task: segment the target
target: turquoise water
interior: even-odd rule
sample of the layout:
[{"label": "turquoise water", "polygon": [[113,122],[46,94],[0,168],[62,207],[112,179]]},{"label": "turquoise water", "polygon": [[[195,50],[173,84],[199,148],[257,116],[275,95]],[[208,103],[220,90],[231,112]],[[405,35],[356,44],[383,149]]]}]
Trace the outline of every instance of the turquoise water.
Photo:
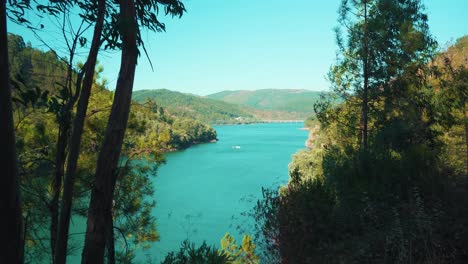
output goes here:
[{"label": "turquoise water", "polygon": [[[182,241],[187,239],[198,244],[205,240],[209,244],[219,246],[220,240],[227,231],[235,236],[239,242],[243,238],[236,227],[240,226],[248,233],[252,233],[249,228],[253,220],[241,214],[252,209],[256,202],[261,196],[262,187],[276,187],[288,181],[288,165],[293,154],[304,147],[307,131],[301,130],[303,123],[275,123],[227,126],[216,126],[219,142],[197,145],[185,150],[166,154],[167,163],[160,167],[154,180],[156,207],[153,211],[157,221],[157,230],[160,235],[160,241],[156,242],[148,250],[137,252],[137,260],[144,262],[149,258],[153,260],[149,263],[159,263],[169,251],[178,250]],[[71,228],[71,233],[78,233],[74,238],[76,247],[73,254],[67,258],[70,263],[80,263],[85,219],[74,219]]]},{"label": "turquoise water", "polygon": [[236,227],[240,225],[247,229],[252,220],[240,214],[250,210],[261,195],[261,187],[275,187],[286,182],[288,178],[287,169],[292,155],[300,149],[304,148],[304,143],[307,137],[307,131],[300,130],[304,123],[276,123],[274,124],[260,124],[229,126],[216,126],[219,142],[194,146],[186,150],[167,154],[167,164],[160,168],[157,176],[154,180],[156,206],[154,213],[157,218],[157,229],[160,235],[160,241],[156,243],[147,251],[141,254],[149,255],[157,260],[161,260],[169,251],[177,250],[184,239],[188,239],[198,244],[205,240],[210,244],[218,246],[221,239],[227,231],[236,236],[237,240],[241,240]]}]

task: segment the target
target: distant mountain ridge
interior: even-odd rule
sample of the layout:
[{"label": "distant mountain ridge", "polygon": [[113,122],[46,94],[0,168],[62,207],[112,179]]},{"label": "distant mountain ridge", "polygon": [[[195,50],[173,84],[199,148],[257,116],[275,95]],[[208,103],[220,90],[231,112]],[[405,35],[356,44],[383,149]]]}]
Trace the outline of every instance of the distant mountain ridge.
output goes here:
[{"label": "distant mountain ridge", "polygon": [[203,97],[164,89],[156,89],[154,90],[142,90],[134,91],[132,96],[135,101],[142,103],[150,99],[173,115],[177,116],[193,118],[205,122],[219,124],[226,124],[250,122],[254,122],[258,120],[252,115],[252,111],[243,106],[229,103],[218,100]]},{"label": "distant mountain ridge", "polygon": [[154,101],[160,106],[164,108],[170,113],[177,116],[188,117],[213,124],[225,124],[246,123],[263,121],[288,120],[303,120],[313,114],[313,104],[320,99],[321,92],[293,89],[268,89],[249,91],[245,90],[229,91],[224,91],[206,96],[200,96],[163,89],[158,89],[154,90],[138,90],[133,93],[133,99],[138,102],[142,103],[150,99]]},{"label": "distant mountain ridge", "polygon": [[305,113],[309,115],[313,113],[313,105],[320,97],[324,92],[295,89],[263,89],[259,90],[243,90],[223,91],[205,96],[208,98],[220,100],[230,103],[239,104],[261,110],[273,111]]}]

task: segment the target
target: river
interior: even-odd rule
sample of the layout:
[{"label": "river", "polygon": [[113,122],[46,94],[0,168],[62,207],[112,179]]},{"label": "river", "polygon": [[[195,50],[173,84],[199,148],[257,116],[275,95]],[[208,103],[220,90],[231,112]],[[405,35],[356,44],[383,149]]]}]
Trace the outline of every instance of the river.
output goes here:
[{"label": "river", "polygon": [[[151,263],[159,263],[169,251],[174,251],[179,249],[181,242],[187,239],[199,245],[203,241],[219,247],[220,240],[226,232],[231,233],[240,242],[242,238],[237,227],[242,226],[248,234],[253,220],[241,215],[254,207],[256,201],[261,197],[261,187],[276,187],[287,182],[288,178],[288,165],[293,154],[303,148],[308,135],[307,131],[301,129],[304,123],[271,123],[267,124],[259,124],[224,126],[216,126],[219,142],[196,145],[185,150],[166,154],[166,164],[161,166],[153,180],[156,205],[154,212],[157,222],[157,230],[160,235],[160,240],[152,245],[148,250],[137,252],[137,260],[144,262],[148,258],[152,259]],[[71,256],[69,260],[78,261],[78,256]]]}]

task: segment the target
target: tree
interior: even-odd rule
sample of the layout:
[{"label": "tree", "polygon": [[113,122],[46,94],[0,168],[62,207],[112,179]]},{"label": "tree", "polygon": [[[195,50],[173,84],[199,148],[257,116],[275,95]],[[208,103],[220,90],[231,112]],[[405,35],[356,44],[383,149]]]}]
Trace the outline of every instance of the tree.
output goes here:
[{"label": "tree", "polygon": [[332,83],[335,84],[335,88],[342,96],[346,96],[350,88],[360,98],[361,106],[358,138],[360,146],[365,150],[368,143],[368,117],[369,95],[369,87],[371,79],[372,56],[371,37],[369,33],[369,10],[375,1],[371,0],[356,0],[350,1],[346,0],[342,0],[339,12],[339,21],[342,27],[348,29],[348,33],[347,44],[343,43],[340,33],[340,29],[336,29],[338,44],[342,57],[338,59],[338,64],[332,68],[332,72],[330,75]]},{"label": "tree", "polygon": [[221,250],[227,254],[232,260],[232,264],[255,264],[259,263],[259,257],[255,253],[256,245],[252,242],[252,238],[248,235],[244,235],[242,240],[242,244],[238,246],[236,240],[227,232],[221,240]]},{"label": "tree", "polygon": [[121,37],[121,45],[122,53],[120,70],[114,99],[104,139],[97,163],[95,180],[92,190],[88,216],[85,243],[82,255],[82,263],[103,263],[107,237],[112,237],[111,230],[107,227],[112,216],[112,205],[117,173],[117,169],[122,145],[129,114],[134,77],[138,54],[138,45],[142,43],[138,23],[145,25],[152,29],[158,30],[165,27],[157,19],[151,9],[158,9],[158,2],[166,5],[166,13],[175,14],[181,16],[185,10],[184,6],[178,1],[153,1],[149,3],[137,5],[132,1],[120,0],[120,11],[117,35]]},{"label": "tree", "polygon": [[[451,159],[458,163],[460,160],[460,154],[464,152],[464,173],[468,176],[468,84],[468,35],[457,40],[457,42],[439,55],[434,61],[434,65],[437,73],[434,77],[434,86],[438,89],[441,102],[440,106],[444,111],[440,112],[447,114],[442,116],[447,132],[452,134],[451,138],[455,138],[454,142],[451,142],[450,146],[451,150],[449,154]],[[464,133],[464,148],[458,146],[457,134],[461,134]],[[463,127],[463,132],[459,133],[459,126]]]},{"label": "tree", "polygon": [[[83,133],[84,124],[92,85],[94,80],[94,71],[97,59],[99,49],[101,45],[101,36],[103,28],[105,13],[105,0],[99,0],[98,3],[96,22],[91,45],[88,57],[81,74],[78,77],[76,83],[76,90],[81,92],[78,103],[77,113],[73,122],[73,127],[70,142],[70,146],[64,183],[64,187],[61,208],[60,221],[58,227],[55,261],[60,264],[66,262],[68,235],[75,179],[77,165],[81,144],[81,136]],[[84,80],[81,79],[84,72]]]},{"label": "tree", "polygon": [[95,181],[93,186],[88,214],[87,228],[85,240],[85,245],[82,256],[82,263],[103,263],[104,259],[104,252],[109,230],[106,225],[109,225],[108,220],[112,215],[112,208],[113,194],[115,186],[117,167],[124,135],[129,113],[134,76],[138,55],[136,34],[137,28],[135,17],[135,7],[133,1],[122,1],[120,3],[120,20],[126,23],[121,25],[120,31],[122,38],[122,54],[120,71],[117,83],[115,96],[105,135],[105,138],[99,156],[97,164]]},{"label": "tree", "polygon": [[[51,216],[50,233],[51,248],[53,263],[55,263],[56,247],[60,249],[63,245],[67,246],[62,240],[60,246],[56,245],[59,233],[59,210],[60,196],[62,189],[62,182],[65,172],[65,165],[68,154],[67,150],[69,143],[73,109],[78,98],[81,90],[79,86],[74,86],[74,79],[80,81],[82,77],[81,73],[76,76],[74,68],[74,59],[77,51],[77,47],[82,39],[82,34],[86,31],[83,28],[84,20],[73,35],[71,41],[68,40],[66,25],[71,25],[70,20],[70,9],[65,5],[59,9],[63,15],[62,31],[69,53],[69,59],[66,61],[67,67],[63,82],[57,83],[59,87],[59,94],[53,98],[50,103],[49,111],[54,112],[58,125],[58,131],[55,154],[55,168],[54,175],[51,186],[52,192],[52,199],[49,206]],[[73,32],[72,27],[69,31]]]},{"label": "tree", "polygon": [[[423,7],[420,0],[391,1],[387,0],[343,0],[339,12],[339,20],[341,27],[337,28],[337,37],[340,54],[337,59],[337,63],[332,68],[329,74],[329,78],[336,92],[346,99],[352,96],[357,98],[361,105],[358,137],[360,145],[365,149],[369,143],[369,124],[375,125],[375,116],[383,100],[384,111],[391,112],[392,104],[397,101],[393,96],[404,93],[405,85],[396,79],[402,80],[403,75],[406,74],[406,83],[413,81],[420,84],[421,74],[434,53],[436,43],[428,32],[427,17],[422,11]],[[348,33],[345,39],[341,35],[342,28]]]},{"label": "tree", "polygon": [[0,262],[5,263],[23,263],[23,249],[24,249],[22,217],[19,182],[16,151],[16,145],[14,129],[9,68],[8,53],[6,1],[2,0],[0,3],[0,64],[2,65],[0,69],[0,121],[2,124],[2,129],[0,129],[0,146],[2,146],[0,152],[0,166],[3,170],[2,177],[0,204],[0,208],[3,213],[3,220],[1,224],[3,246],[0,255]]}]

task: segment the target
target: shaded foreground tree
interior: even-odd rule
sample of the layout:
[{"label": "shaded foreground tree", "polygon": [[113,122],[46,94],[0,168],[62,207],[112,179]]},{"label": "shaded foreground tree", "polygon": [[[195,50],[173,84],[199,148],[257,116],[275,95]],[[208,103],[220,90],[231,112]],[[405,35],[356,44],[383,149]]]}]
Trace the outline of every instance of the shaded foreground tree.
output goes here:
[{"label": "shaded foreground tree", "polygon": [[49,205],[50,217],[50,238],[53,263],[55,263],[55,259],[59,224],[59,209],[60,197],[62,190],[62,183],[65,172],[65,165],[68,154],[68,149],[73,112],[75,105],[80,93],[80,87],[74,85],[74,79],[81,80],[81,73],[76,76],[74,65],[74,60],[80,41],[83,37],[83,33],[87,30],[83,28],[84,22],[83,20],[75,34],[71,32],[71,42],[67,34],[66,25],[70,25],[70,6],[64,5],[58,8],[61,12],[63,16],[61,27],[62,34],[67,44],[69,59],[62,59],[66,65],[66,73],[63,81],[56,83],[59,88],[58,95],[52,97],[47,104],[49,105],[49,111],[54,113],[58,127],[58,132],[55,151],[54,176],[51,182],[52,198]]},{"label": "shaded foreground tree", "polygon": [[137,41],[137,24],[135,16],[135,5],[133,1],[120,0],[120,32],[122,40],[122,51],[120,71],[111,112],[106,130],[103,144],[98,158],[95,181],[93,186],[88,214],[87,226],[84,249],[82,255],[82,263],[104,263],[104,254],[108,230],[106,225],[110,224],[107,221],[112,214],[112,204],[118,165],[124,135],[127,124],[133,86],[134,77],[138,54]]},{"label": "shaded foreground tree", "polygon": [[[63,187],[63,191],[59,223],[58,228],[56,249],[54,258],[56,263],[65,263],[67,252],[69,227],[71,212],[76,171],[81,143],[81,137],[83,133],[85,119],[95,72],[94,72],[99,49],[101,45],[101,38],[105,15],[105,0],[99,0],[97,3],[97,13],[91,46],[88,57],[76,81],[76,92],[81,91],[78,103],[77,112],[73,122],[72,135],[71,133],[69,152],[67,163],[67,167]],[[82,78],[84,72],[84,81]]]},{"label": "shaded foreground tree", "polygon": [[[117,169],[129,114],[133,84],[138,54],[138,45],[142,43],[138,23],[151,29],[158,30],[164,29],[164,25],[159,22],[153,12],[158,10],[158,3],[166,4],[166,13],[181,16],[185,10],[183,4],[177,0],[163,1],[152,1],[148,3],[136,3],[132,1],[121,0],[119,3],[120,13],[114,37],[121,37],[121,47],[122,52],[120,71],[113,103],[102,146],[98,159],[96,169],[96,174],[92,190],[87,222],[87,226],[84,249],[82,255],[82,263],[103,263],[107,239],[112,236],[109,222],[112,218],[113,196],[118,173]],[[111,248],[108,252],[114,252]],[[109,259],[115,259],[111,255]]]},{"label": "shaded foreground tree", "polygon": [[14,129],[9,70],[7,33],[6,4],[6,0],[1,0],[0,3],[0,97],[0,122],[3,126],[0,130],[0,168],[2,168],[0,190],[0,210],[2,210],[1,234],[2,246],[0,250],[0,263],[23,263],[24,245],[22,227],[22,216],[20,196],[18,172]]}]

